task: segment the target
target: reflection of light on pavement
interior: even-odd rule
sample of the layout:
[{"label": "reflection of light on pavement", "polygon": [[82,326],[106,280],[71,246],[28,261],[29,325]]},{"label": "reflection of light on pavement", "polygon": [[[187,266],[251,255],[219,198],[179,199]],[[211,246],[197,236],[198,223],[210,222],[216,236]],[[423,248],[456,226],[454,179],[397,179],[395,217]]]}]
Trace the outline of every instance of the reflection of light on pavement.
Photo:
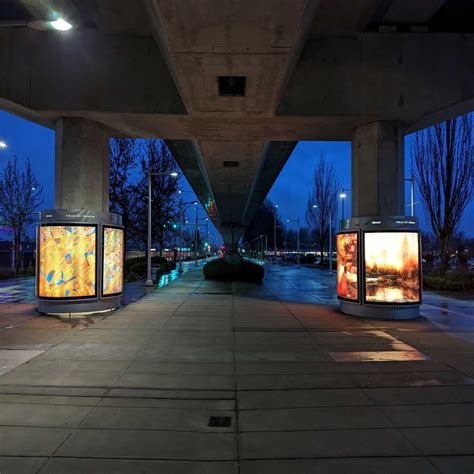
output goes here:
[{"label": "reflection of light on pavement", "polygon": [[161,276],[157,287],[161,288],[165,286],[175,280],[179,277],[179,273],[177,270],[173,270],[169,273],[165,274]]}]

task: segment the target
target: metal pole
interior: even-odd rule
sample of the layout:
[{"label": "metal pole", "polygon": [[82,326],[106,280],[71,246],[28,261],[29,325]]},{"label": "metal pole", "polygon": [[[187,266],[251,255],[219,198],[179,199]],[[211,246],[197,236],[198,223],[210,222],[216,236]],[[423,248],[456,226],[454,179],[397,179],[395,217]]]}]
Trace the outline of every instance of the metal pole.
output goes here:
[{"label": "metal pole", "polygon": [[208,260],[208,247],[209,241],[208,224],[208,218],[206,218],[206,249],[205,247],[206,263]]},{"label": "metal pole", "polygon": [[415,199],[414,192],[414,175],[412,171],[411,180],[410,178],[411,184],[411,216],[413,216],[415,215],[414,206],[414,197]]},{"label": "metal pole", "polygon": [[297,219],[297,268],[301,267],[300,266],[300,221],[298,217]]},{"label": "metal pole", "polygon": [[277,217],[276,215],[277,211],[275,207],[274,212],[274,258],[273,260],[275,265],[277,261],[277,244],[276,239],[277,231],[276,233],[277,225]]},{"label": "metal pole", "polygon": [[195,209],[196,209],[195,224],[195,266],[198,266],[198,208],[196,204]]},{"label": "metal pole", "polygon": [[151,234],[152,214],[151,205],[152,201],[151,186],[151,174],[148,170],[148,216],[147,249],[147,278],[144,286],[153,286],[152,276],[151,269],[151,244],[152,238]]},{"label": "metal pole", "polygon": [[332,213],[330,209],[329,220],[329,268],[331,274],[332,272],[332,214],[331,216]]},{"label": "metal pole", "polygon": [[180,247],[179,262],[178,271],[179,273],[183,273],[182,259],[183,239],[183,202],[181,198],[180,203]]}]

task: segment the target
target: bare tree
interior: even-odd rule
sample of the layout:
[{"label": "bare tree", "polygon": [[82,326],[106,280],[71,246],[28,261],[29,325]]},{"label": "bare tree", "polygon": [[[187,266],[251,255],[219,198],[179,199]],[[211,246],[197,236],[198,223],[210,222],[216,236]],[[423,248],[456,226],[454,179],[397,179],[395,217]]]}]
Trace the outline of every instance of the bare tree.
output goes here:
[{"label": "bare tree", "polygon": [[32,171],[30,162],[27,159],[23,170],[19,170],[17,156],[11,161],[9,160],[0,178],[0,221],[5,224],[13,228],[14,238],[14,265],[16,274],[19,274],[20,264],[20,245],[21,239],[25,237],[27,226],[33,224],[37,219],[35,212],[42,201],[42,188]]},{"label": "bare tree", "polygon": [[460,117],[447,121],[416,133],[414,142],[412,146],[412,157],[416,180],[424,207],[425,213],[433,232],[440,244],[441,258],[440,273],[446,273],[448,266],[448,250],[449,240],[459,224],[466,207],[472,198],[473,192],[474,167],[473,160],[473,140],[472,115],[465,115]]},{"label": "bare tree", "polygon": [[152,172],[152,240],[159,243],[161,256],[163,250],[165,238],[171,236],[175,231],[179,218],[178,192],[180,175],[171,177],[172,172],[179,172],[179,168],[164,141],[160,140],[146,140],[141,160],[141,176],[136,187],[138,199],[137,211],[134,217],[138,234],[145,242],[147,233],[148,186],[148,172]]},{"label": "bare tree", "polygon": [[310,230],[314,233],[316,240],[319,244],[322,260],[325,245],[329,237],[329,227],[330,223],[334,227],[337,208],[337,192],[339,185],[334,168],[332,164],[327,164],[324,156],[321,152],[320,158],[315,168],[313,186],[307,202],[306,216],[306,220]]},{"label": "bare tree", "polygon": [[142,148],[137,140],[121,138],[115,138],[110,140],[109,148],[110,158],[110,185],[109,189],[110,203],[110,210],[121,215],[126,229],[126,235],[128,241],[136,237],[136,222],[134,218],[137,210],[137,202],[140,196],[137,190],[136,183],[133,175],[140,163],[142,155]]},{"label": "bare tree", "polygon": [[[267,243],[269,248],[274,248],[274,234],[275,214],[276,210],[275,206],[270,199],[265,199],[258,210],[251,222],[246,228],[242,238],[244,243],[250,243],[261,235],[267,235]],[[283,238],[283,222],[277,217],[277,242],[282,242]]]}]

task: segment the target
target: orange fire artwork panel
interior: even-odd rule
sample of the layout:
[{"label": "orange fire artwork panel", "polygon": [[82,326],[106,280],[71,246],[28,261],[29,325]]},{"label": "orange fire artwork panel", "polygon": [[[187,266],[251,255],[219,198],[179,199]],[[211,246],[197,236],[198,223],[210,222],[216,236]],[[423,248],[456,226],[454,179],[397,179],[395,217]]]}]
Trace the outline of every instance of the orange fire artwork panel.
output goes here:
[{"label": "orange fire artwork panel", "polygon": [[337,240],[336,244],[337,248],[337,294],[339,298],[347,299],[357,301],[358,299],[358,250],[357,243],[358,234],[355,232],[351,233],[342,233],[337,235]]},{"label": "orange fire artwork panel", "polygon": [[38,290],[39,297],[50,298],[63,298],[96,297],[96,228],[92,226],[72,226],[52,225],[40,227],[39,236],[39,267]]},{"label": "orange fire artwork panel", "polygon": [[364,235],[365,265],[365,279],[366,291],[365,298],[367,302],[388,303],[420,303],[419,245],[417,232],[371,232]]}]

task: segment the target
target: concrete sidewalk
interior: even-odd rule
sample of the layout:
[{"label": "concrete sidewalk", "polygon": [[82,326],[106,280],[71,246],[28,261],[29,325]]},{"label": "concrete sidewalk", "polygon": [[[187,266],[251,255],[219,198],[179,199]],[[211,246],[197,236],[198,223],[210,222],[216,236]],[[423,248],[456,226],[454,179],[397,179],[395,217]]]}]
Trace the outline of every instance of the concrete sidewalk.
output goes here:
[{"label": "concrete sidewalk", "polygon": [[[117,312],[73,326],[50,318],[32,318],[0,332],[2,350],[42,350],[37,356],[0,377],[0,473],[82,473],[86,472],[129,473],[306,473],[310,472],[393,473],[473,472],[474,468],[474,346],[471,307],[442,316],[430,308],[432,318],[405,322],[367,321],[342,315],[336,310],[331,281],[320,270],[269,267],[263,285],[204,281],[200,271],[191,272]],[[454,327],[437,320],[457,319]]]}]

